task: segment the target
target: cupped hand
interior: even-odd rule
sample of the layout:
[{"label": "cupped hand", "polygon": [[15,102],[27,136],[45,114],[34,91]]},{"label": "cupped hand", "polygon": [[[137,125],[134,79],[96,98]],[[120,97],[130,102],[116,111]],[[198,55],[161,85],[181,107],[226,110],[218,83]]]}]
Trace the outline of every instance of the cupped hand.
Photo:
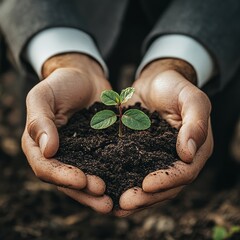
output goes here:
[{"label": "cupped hand", "polygon": [[62,163],[53,158],[57,151],[59,146],[59,138],[57,128],[66,124],[68,120],[76,111],[89,106],[93,103],[98,100],[101,92],[106,89],[111,89],[111,86],[105,78],[101,68],[95,61],[85,55],[77,54],[66,54],[52,58],[46,63],[43,72],[45,79],[35,86],[28,94],[26,102],[27,110],[26,126],[22,138],[22,148],[36,176],[44,181],[57,185],[59,190],[83,204],[88,206],[101,213],[109,213],[112,209],[112,201],[108,196],[104,195],[105,189],[105,184],[103,180],[96,176],[85,175],[80,169]]},{"label": "cupped hand", "polygon": [[[142,73],[139,78],[133,85],[135,89],[135,95],[132,103],[139,101],[147,108],[152,111],[158,111],[161,116],[172,126],[179,129],[177,138],[176,149],[181,161],[177,161],[173,166],[166,170],[159,170],[146,176],[142,184],[142,188],[138,188],[130,189],[123,193],[120,199],[120,206],[122,210],[116,212],[116,215],[123,216],[142,208],[174,198],[182,189],[186,185],[192,182],[198,175],[205,163],[212,153],[213,145],[213,140],[210,121],[211,104],[207,96],[199,89],[191,83],[191,73],[185,73],[183,71],[192,70],[188,64],[179,60],[159,60],[149,65]],[[179,61],[176,66],[175,61]]]}]

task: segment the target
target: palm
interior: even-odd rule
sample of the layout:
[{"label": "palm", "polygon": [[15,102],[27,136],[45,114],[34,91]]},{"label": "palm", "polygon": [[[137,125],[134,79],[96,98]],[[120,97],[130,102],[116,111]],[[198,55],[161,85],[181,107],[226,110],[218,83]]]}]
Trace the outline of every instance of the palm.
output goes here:
[{"label": "palm", "polygon": [[158,111],[161,116],[170,123],[173,127],[180,128],[182,121],[182,105],[184,102],[184,96],[186,97],[189,88],[189,84],[181,75],[177,73],[171,74],[162,74],[153,79],[150,83],[143,86],[136,81],[135,86],[137,95],[135,101],[137,100],[141,102],[150,110],[154,111]]},{"label": "palm", "polygon": [[66,121],[70,118],[72,114],[82,108],[87,107],[99,99],[100,94],[101,90],[110,89],[110,86],[107,81],[102,81],[102,83],[98,85],[93,84],[93,82],[87,77],[70,70],[63,69],[57,71],[52,74],[39,85],[37,86],[39,91],[43,92],[45,98],[43,98],[44,100],[48,99],[48,103],[50,104],[53,111],[56,125],[59,126],[66,124]]}]

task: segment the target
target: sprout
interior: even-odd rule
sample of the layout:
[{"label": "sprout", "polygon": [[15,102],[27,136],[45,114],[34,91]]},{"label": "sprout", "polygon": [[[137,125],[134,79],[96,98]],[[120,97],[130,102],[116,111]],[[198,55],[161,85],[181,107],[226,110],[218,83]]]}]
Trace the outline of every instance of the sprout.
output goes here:
[{"label": "sprout", "polygon": [[129,87],[123,90],[122,90],[120,95],[116,92],[112,90],[106,90],[101,93],[101,100],[105,105],[110,106],[117,106],[119,113],[118,115],[114,112],[110,110],[103,110],[95,114],[91,120],[90,124],[92,128],[97,129],[104,129],[110,126],[116,122],[119,116],[119,137],[123,137],[123,123],[127,127],[134,130],[144,130],[149,128],[151,124],[149,117],[143,112],[139,110],[135,109],[129,109],[123,113],[123,109],[122,104],[127,102],[133,95],[135,90],[133,87]]}]

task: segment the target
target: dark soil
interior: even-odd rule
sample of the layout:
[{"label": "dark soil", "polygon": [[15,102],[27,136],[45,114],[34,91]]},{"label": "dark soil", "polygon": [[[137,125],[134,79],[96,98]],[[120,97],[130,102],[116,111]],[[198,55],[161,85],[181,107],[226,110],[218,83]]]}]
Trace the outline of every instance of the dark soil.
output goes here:
[{"label": "dark soil", "polygon": [[140,103],[130,108],[140,109],[149,115],[151,120],[151,127],[144,131],[135,131],[124,127],[124,137],[118,137],[118,122],[106,129],[102,130],[95,130],[90,127],[90,121],[93,115],[103,109],[107,107],[101,103],[96,103],[88,109],[84,109],[73,116],[67,125],[60,129],[59,133],[60,137],[60,145],[59,150],[55,158],[65,163],[73,165],[78,167],[87,174],[96,175],[102,178],[106,184],[106,194],[112,198],[115,206],[117,206],[120,195],[125,191],[130,188],[137,186],[141,187],[142,181],[146,175],[157,170],[169,168],[178,158],[176,151],[176,144],[177,130],[173,128],[164,120],[160,118],[158,112],[150,113],[145,109],[141,108]]}]

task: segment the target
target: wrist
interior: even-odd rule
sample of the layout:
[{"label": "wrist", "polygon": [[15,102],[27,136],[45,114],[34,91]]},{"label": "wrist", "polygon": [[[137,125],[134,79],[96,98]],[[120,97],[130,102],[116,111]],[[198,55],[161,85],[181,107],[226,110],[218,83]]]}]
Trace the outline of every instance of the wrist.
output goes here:
[{"label": "wrist", "polygon": [[153,78],[157,76],[157,75],[166,71],[168,71],[172,70],[177,72],[183,76],[186,79],[192,83],[192,84],[197,85],[197,77],[196,72],[192,66],[188,63],[180,59],[168,58],[166,59],[162,59],[156,60],[148,64],[142,71],[140,75],[140,78],[144,78],[144,79],[149,77]]},{"label": "wrist", "polygon": [[48,77],[51,73],[60,68],[71,68],[76,70],[82,73],[84,73],[97,76],[103,78],[105,78],[104,72],[102,68],[99,63],[89,56],[84,54],[78,53],[66,53],[58,55],[57,55],[50,58],[43,64],[42,70],[42,74],[43,78],[44,78]]}]

